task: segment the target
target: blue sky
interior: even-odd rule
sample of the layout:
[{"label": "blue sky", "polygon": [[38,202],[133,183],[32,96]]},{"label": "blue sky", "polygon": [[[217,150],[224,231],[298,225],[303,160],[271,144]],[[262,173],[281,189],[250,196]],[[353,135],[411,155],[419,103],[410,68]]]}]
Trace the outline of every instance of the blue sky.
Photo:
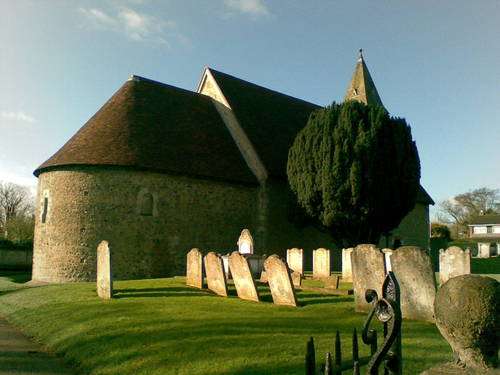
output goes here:
[{"label": "blue sky", "polygon": [[359,48],[363,48],[365,59],[386,108],[394,115],[405,117],[410,124],[419,149],[422,167],[422,184],[437,201],[480,186],[500,188],[500,1],[389,1],[175,0],[165,1],[143,0],[116,1],[0,0],[0,180],[36,185],[32,171],[65,143],[133,73],[195,91],[203,67],[207,65],[267,87],[323,105],[342,100],[353,71]]}]

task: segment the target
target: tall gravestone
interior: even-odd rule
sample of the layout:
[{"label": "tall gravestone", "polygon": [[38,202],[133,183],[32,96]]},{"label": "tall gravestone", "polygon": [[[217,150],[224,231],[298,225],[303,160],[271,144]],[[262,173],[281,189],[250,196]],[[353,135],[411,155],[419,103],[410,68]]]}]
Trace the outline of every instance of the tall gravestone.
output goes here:
[{"label": "tall gravestone", "polygon": [[291,271],[300,273],[302,275],[304,274],[303,265],[303,249],[293,248],[291,249],[287,249],[287,263]]},{"label": "tall gravestone", "polygon": [[352,255],[353,248],[345,248],[343,249],[342,250],[342,281],[347,282],[352,282],[352,270],[351,253]]},{"label": "tall gravestone", "polygon": [[209,252],[204,259],[207,282],[208,289],[221,296],[228,296],[228,292],[222,258],[220,255],[213,252]]},{"label": "tall gravestone", "polygon": [[449,279],[454,277],[471,273],[471,255],[469,249],[463,250],[459,247],[453,246],[445,250],[441,249],[439,253],[439,277],[441,286]]},{"label": "tall gravestone", "polygon": [[249,264],[247,259],[237,251],[234,251],[229,257],[229,266],[238,296],[240,298],[245,300],[249,300],[259,302],[259,296],[252,275]]},{"label": "tall gravestone", "polygon": [[107,299],[111,299],[113,295],[113,281],[112,272],[111,253],[108,241],[101,241],[97,248],[97,281],[96,285],[97,289],[97,293],[100,298]]},{"label": "tall gravestone", "polygon": [[313,278],[318,279],[329,277],[331,272],[330,263],[330,250],[322,248],[318,248],[320,249],[313,250]]},{"label": "tall gravestone", "polygon": [[433,269],[430,257],[425,250],[412,246],[403,246],[394,251],[391,257],[392,270],[400,286],[401,296],[401,308],[403,318],[418,320],[423,320],[433,322],[434,318],[433,310],[436,291],[435,275]]},{"label": "tall gravestone", "polygon": [[203,288],[203,257],[201,252],[196,248],[194,248],[188,252],[186,262],[186,285],[198,288]]},{"label": "tall gravestone", "polygon": [[394,251],[394,250],[389,248],[385,248],[381,250],[384,255],[384,259],[385,263],[386,272],[392,271],[391,261],[391,257]]},{"label": "tall gravestone", "polygon": [[355,311],[371,311],[371,304],[366,301],[365,296],[366,290],[371,289],[375,290],[378,295],[382,295],[382,286],[385,279],[385,264],[384,255],[375,245],[367,244],[363,244],[355,247],[351,255],[353,278],[353,285],[355,300]]},{"label": "tall gravestone", "polygon": [[254,250],[254,247],[253,238],[249,230],[245,228],[246,229],[243,229],[237,242],[238,247],[238,251],[242,254],[253,254]]},{"label": "tall gravestone", "polygon": [[297,306],[297,301],[290,271],[286,263],[278,255],[271,255],[265,260],[264,265],[265,270],[274,303],[280,305]]}]

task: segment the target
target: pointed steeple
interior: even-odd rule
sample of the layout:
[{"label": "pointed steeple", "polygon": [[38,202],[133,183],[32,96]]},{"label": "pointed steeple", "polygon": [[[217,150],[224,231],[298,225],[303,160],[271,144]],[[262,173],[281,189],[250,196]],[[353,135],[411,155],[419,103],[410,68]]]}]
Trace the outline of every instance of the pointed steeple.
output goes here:
[{"label": "pointed steeple", "polygon": [[344,101],[350,100],[354,100],[362,102],[366,104],[375,104],[383,106],[382,102],[363,58],[362,49],[359,50],[359,55],[353,76],[347,90]]}]

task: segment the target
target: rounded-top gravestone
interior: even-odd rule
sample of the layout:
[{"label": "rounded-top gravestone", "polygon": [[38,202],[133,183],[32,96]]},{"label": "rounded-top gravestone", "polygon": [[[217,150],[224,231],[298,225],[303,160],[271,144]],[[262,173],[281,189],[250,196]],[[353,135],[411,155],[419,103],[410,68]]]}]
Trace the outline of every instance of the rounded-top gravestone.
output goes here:
[{"label": "rounded-top gravestone", "polygon": [[440,332],[452,347],[455,357],[455,362],[443,364],[426,371],[422,374],[491,374],[498,373],[498,354],[500,322],[500,283],[491,278],[474,275],[462,275],[450,279],[438,290],[434,305],[436,324]]}]

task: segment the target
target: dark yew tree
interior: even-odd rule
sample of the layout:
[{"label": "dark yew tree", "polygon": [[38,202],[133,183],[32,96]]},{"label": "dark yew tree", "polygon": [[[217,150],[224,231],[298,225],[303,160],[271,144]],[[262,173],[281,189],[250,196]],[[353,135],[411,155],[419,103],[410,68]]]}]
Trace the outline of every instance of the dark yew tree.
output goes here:
[{"label": "dark yew tree", "polygon": [[400,222],[415,205],[420,177],[420,164],[416,143],[412,140],[411,129],[404,119],[391,117],[383,107],[366,105],[353,101],[348,101],[342,104],[335,104],[312,113],[306,127],[299,132],[289,152],[287,170],[288,179],[291,189],[295,193],[298,204],[314,222],[330,233],[335,243],[342,246],[350,246],[362,243],[378,243],[380,237],[398,226]]}]

